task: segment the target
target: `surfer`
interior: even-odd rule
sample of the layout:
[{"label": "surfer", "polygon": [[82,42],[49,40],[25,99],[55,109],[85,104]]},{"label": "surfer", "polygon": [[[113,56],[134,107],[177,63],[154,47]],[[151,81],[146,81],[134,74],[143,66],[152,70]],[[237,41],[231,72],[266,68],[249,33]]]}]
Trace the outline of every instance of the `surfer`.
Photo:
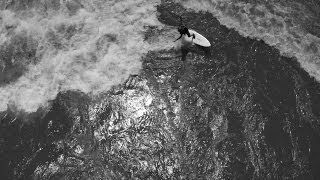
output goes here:
[{"label": "surfer", "polygon": [[[178,28],[179,34],[180,32],[180,37],[174,41],[174,42],[182,38],[181,44],[180,44],[176,47],[179,48],[181,51],[181,55],[182,61],[185,61],[188,52],[196,52],[198,51],[193,48],[201,48],[205,50],[205,51],[209,50],[208,48],[206,49],[204,48],[212,46],[211,45],[210,42],[204,37],[200,34],[193,30],[187,28],[183,23],[182,17],[180,15],[180,24]],[[193,46],[194,44],[199,45],[197,46]]]},{"label": "surfer", "polygon": [[[182,38],[183,35],[188,35],[186,36],[191,37],[191,35],[187,27],[183,24],[182,18],[180,15],[180,26],[178,28],[178,32],[180,33],[180,37],[174,41],[174,42]],[[193,39],[196,37],[194,36],[196,35],[192,34]]]}]

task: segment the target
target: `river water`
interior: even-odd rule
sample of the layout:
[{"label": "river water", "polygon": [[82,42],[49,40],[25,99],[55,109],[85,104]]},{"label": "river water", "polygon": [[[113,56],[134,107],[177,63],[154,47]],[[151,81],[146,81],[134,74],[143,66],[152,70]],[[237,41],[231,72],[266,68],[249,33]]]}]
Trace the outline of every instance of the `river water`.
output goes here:
[{"label": "river water", "polygon": [[[34,1],[2,1],[0,5],[1,9],[1,60],[1,100],[0,109],[5,110],[8,104],[13,104],[19,108],[28,111],[35,111],[38,107],[47,105],[48,100],[54,99],[58,92],[73,89],[77,89],[87,93],[98,94],[123,81],[131,74],[138,73],[141,68],[141,59],[149,51],[171,49],[173,45],[171,40],[178,36],[174,30],[177,24],[175,15],[181,15],[178,9],[171,9],[172,22],[160,22],[157,18],[158,11],[155,6],[160,4],[160,1],[112,1],[94,0],[90,1],[72,0],[58,2],[54,1]],[[307,2],[301,1],[288,2],[266,1],[203,1],[175,1],[191,11],[206,11],[214,16],[199,20],[197,16],[188,16],[187,12],[184,17],[189,26],[204,34],[215,45],[224,42],[219,42],[214,38],[219,34],[214,27],[206,26],[215,16],[221,25],[234,29],[243,36],[261,40],[278,49],[280,53],[288,57],[295,57],[303,68],[313,77],[320,79],[319,66],[319,14],[317,10],[319,3],[311,1]],[[158,34],[157,41],[147,42],[143,41],[144,35],[150,26],[156,27],[160,29],[167,28],[166,33]]]},{"label": "river water", "polygon": [[[0,103],[2,151],[1,162],[6,165],[6,176],[14,178],[37,177],[44,179],[51,177],[88,177],[138,179],[255,179],[317,179],[319,163],[320,73],[320,3],[313,0],[303,1],[200,0],[196,1],[186,0],[59,0],[32,0],[24,1],[6,0],[0,2]],[[180,15],[186,25],[206,37],[213,45],[209,48],[194,46],[180,52],[180,42],[173,42],[179,35],[176,29],[179,24]],[[87,173],[86,168],[95,169],[91,175]],[[70,154],[64,152],[68,148]]]}]

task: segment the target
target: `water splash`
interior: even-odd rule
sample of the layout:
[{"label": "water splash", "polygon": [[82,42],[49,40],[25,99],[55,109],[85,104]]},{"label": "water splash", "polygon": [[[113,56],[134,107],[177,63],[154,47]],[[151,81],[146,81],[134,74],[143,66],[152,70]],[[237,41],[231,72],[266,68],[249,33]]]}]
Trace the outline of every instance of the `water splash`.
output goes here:
[{"label": "water splash", "polygon": [[0,43],[2,47],[8,46],[17,35],[36,41],[35,55],[36,61],[27,66],[28,71],[15,81],[0,87],[0,111],[6,110],[8,104],[12,104],[28,112],[35,111],[41,106],[46,106],[48,101],[54,99],[59,91],[78,90],[95,95],[108,90],[114,85],[121,83],[131,74],[138,73],[141,68],[141,58],[150,50],[172,48],[171,38],[165,36],[158,41],[144,42],[144,34],[150,25],[159,29],[164,27],[157,19],[155,6],[160,2],[156,0],[104,1],[100,0],[84,1],[60,1],[59,8],[53,9],[43,8],[39,5],[24,9],[12,11],[6,10],[0,12],[0,35],[1,39]]}]

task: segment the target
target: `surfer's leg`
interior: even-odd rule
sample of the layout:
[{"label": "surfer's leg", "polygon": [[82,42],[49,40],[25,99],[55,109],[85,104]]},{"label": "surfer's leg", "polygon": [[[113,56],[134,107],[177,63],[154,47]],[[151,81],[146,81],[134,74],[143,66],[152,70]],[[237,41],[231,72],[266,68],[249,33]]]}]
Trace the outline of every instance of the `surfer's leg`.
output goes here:
[{"label": "surfer's leg", "polygon": [[186,60],[186,57],[189,51],[187,48],[182,47],[181,50],[181,55],[182,53],[181,57],[181,60],[184,61]]}]

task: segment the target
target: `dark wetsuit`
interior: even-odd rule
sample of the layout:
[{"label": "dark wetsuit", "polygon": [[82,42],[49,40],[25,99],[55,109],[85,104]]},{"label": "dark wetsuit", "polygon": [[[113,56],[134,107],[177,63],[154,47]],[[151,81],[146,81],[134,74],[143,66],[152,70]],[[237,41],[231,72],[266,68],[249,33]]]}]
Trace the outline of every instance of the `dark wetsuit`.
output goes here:
[{"label": "dark wetsuit", "polygon": [[187,37],[191,37],[190,33],[187,27],[183,25],[182,25],[178,28],[179,34],[180,32],[180,37],[174,41],[176,41],[179,40],[182,36],[186,34],[187,35],[189,36]]},{"label": "dark wetsuit", "polygon": [[181,26],[178,28],[178,32],[179,31],[181,35],[187,34],[189,38],[190,36],[191,38],[191,36],[189,32],[187,27],[185,26]]}]

